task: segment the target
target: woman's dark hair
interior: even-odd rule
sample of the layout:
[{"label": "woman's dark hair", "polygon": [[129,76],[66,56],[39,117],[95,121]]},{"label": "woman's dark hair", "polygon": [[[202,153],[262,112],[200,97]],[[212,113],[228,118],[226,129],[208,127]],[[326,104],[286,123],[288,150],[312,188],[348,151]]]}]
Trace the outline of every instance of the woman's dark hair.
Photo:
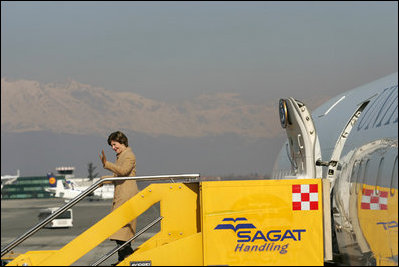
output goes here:
[{"label": "woman's dark hair", "polygon": [[108,138],[108,144],[111,145],[111,141],[115,141],[121,143],[119,144],[124,144],[127,148],[128,146],[128,140],[126,136],[122,132],[118,131],[111,133]]}]

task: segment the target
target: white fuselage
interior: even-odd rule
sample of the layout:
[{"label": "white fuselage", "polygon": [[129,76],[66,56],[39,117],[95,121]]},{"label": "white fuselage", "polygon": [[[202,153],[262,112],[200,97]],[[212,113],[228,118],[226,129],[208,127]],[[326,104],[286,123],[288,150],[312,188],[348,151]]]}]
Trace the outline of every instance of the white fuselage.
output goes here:
[{"label": "white fuselage", "polygon": [[[312,157],[315,172],[317,177],[300,177],[330,179],[332,187],[331,195],[332,199],[333,229],[335,236],[336,254],[346,254],[346,264],[375,264],[379,265],[398,264],[398,142],[398,73],[386,77],[334,97],[311,113],[316,135],[315,147],[307,150],[306,158]],[[277,179],[287,179],[298,178],[301,174],[298,170],[298,162],[303,151],[293,144],[295,140],[303,137],[289,136],[289,131],[294,132],[288,124],[287,129],[288,140],[283,146],[276,160],[273,171],[272,178]],[[356,263],[355,259],[362,259]]]}]

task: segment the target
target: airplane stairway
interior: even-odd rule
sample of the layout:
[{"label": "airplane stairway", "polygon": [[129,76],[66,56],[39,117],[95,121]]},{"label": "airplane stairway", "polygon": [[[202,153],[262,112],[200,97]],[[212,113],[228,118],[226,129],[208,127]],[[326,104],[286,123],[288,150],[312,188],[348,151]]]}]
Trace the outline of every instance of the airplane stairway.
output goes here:
[{"label": "airplane stairway", "polygon": [[[31,251],[20,255],[7,265],[10,266],[62,266],[71,265],[129,222],[136,218],[157,202],[160,202],[160,216],[163,218],[161,222],[161,230],[146,242],[139,247],[134,253],[118,265],[128,265],[129,261],[144,255],[150,250],[166,246],[179,246],[179,240],[186,239],[189,243],[197,242],[201,249],[201,242],[198,242],[200,229],[199,198],[199,183],[159,183],[157,184],[151,184],[115,210],[60,249],[58,250],[36,251]],[[198,250],[198,257],[192,257],[190,261],[186,265],[194,264],[193,261],[197,259],[201,259],[202,253]],[[163,249],[159,249],[161,254]]]},{"label": "airplane stairway", "polygon": [[[260,180],[214,181],[183,183],[159,183],[150,185],[59,250],[49,251],[31,251],[19,256],[7,265],[30,265],[50,266],[71,265],[97,246],[129,222],[137,217],[156,203],[160,202],[160,216],[161,226],[160,231],[137,248],[133,253],[117,265],[122,266],[144,266],[161,265],[165,266],[236,265],[272,265],[281,266],[292,265],[299,266],[322,265],[325,260],[331,260],[331,234],[328,230],[331,224],[329,200],[330,194],[329,181],[325,179],[289,179],[285,180]],[[91,265],[96,265],[102,262],[103,258]],[[4,248],[5,252],[10,248]]]}]

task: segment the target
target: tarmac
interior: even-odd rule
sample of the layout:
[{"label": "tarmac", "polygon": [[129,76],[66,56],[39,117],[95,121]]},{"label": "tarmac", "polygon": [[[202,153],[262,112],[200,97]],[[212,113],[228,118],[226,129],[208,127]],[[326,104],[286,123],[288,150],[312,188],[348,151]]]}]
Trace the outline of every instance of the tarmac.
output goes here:
[{"label": "tarmac", "polygon": [[[54,250],[58,250],[111,212],[112,200],[97,200],[92,201],[85,199],[73,206],[73,227],[52,229],[43,228],[11,250],[15,253],[25,253],[29,251]],[[13,199],[1,200],[1,248],[6,246],[39,223],[38,216],[40,209],[51,207],[61,207],[66,204],[62,199],[56,198],[51,198],[47,199]],[[90,266],[110,251],[116,247],[116,243],[107,239],[81,258],[72,264],[72,266]],[[137,218],[137,232],[159,217],[159,203],[153,206]],[[160,231],[160,226],[158,222],[146,232],[137,238],[132,244],[132,248],[135,249],[155,234]],[[117,262],[117,252],[109,258],[98,265],[101,266],[109,266],[113,263]]]}]

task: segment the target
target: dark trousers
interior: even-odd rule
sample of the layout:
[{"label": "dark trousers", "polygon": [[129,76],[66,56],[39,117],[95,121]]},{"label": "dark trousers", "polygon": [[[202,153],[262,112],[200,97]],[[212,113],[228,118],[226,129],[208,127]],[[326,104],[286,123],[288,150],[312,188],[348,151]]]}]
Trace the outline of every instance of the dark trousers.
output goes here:
[{"label": "dark trousers", "polygon": [[[125,247],[118,251],[118,261],[121,261],[125,259],[125,258],[133,253],[133,250],[131,246],[131,242],[129,242]],[[120,246],[126,242],[126,241],[115,240],[117,244],[118,245]]]}]

